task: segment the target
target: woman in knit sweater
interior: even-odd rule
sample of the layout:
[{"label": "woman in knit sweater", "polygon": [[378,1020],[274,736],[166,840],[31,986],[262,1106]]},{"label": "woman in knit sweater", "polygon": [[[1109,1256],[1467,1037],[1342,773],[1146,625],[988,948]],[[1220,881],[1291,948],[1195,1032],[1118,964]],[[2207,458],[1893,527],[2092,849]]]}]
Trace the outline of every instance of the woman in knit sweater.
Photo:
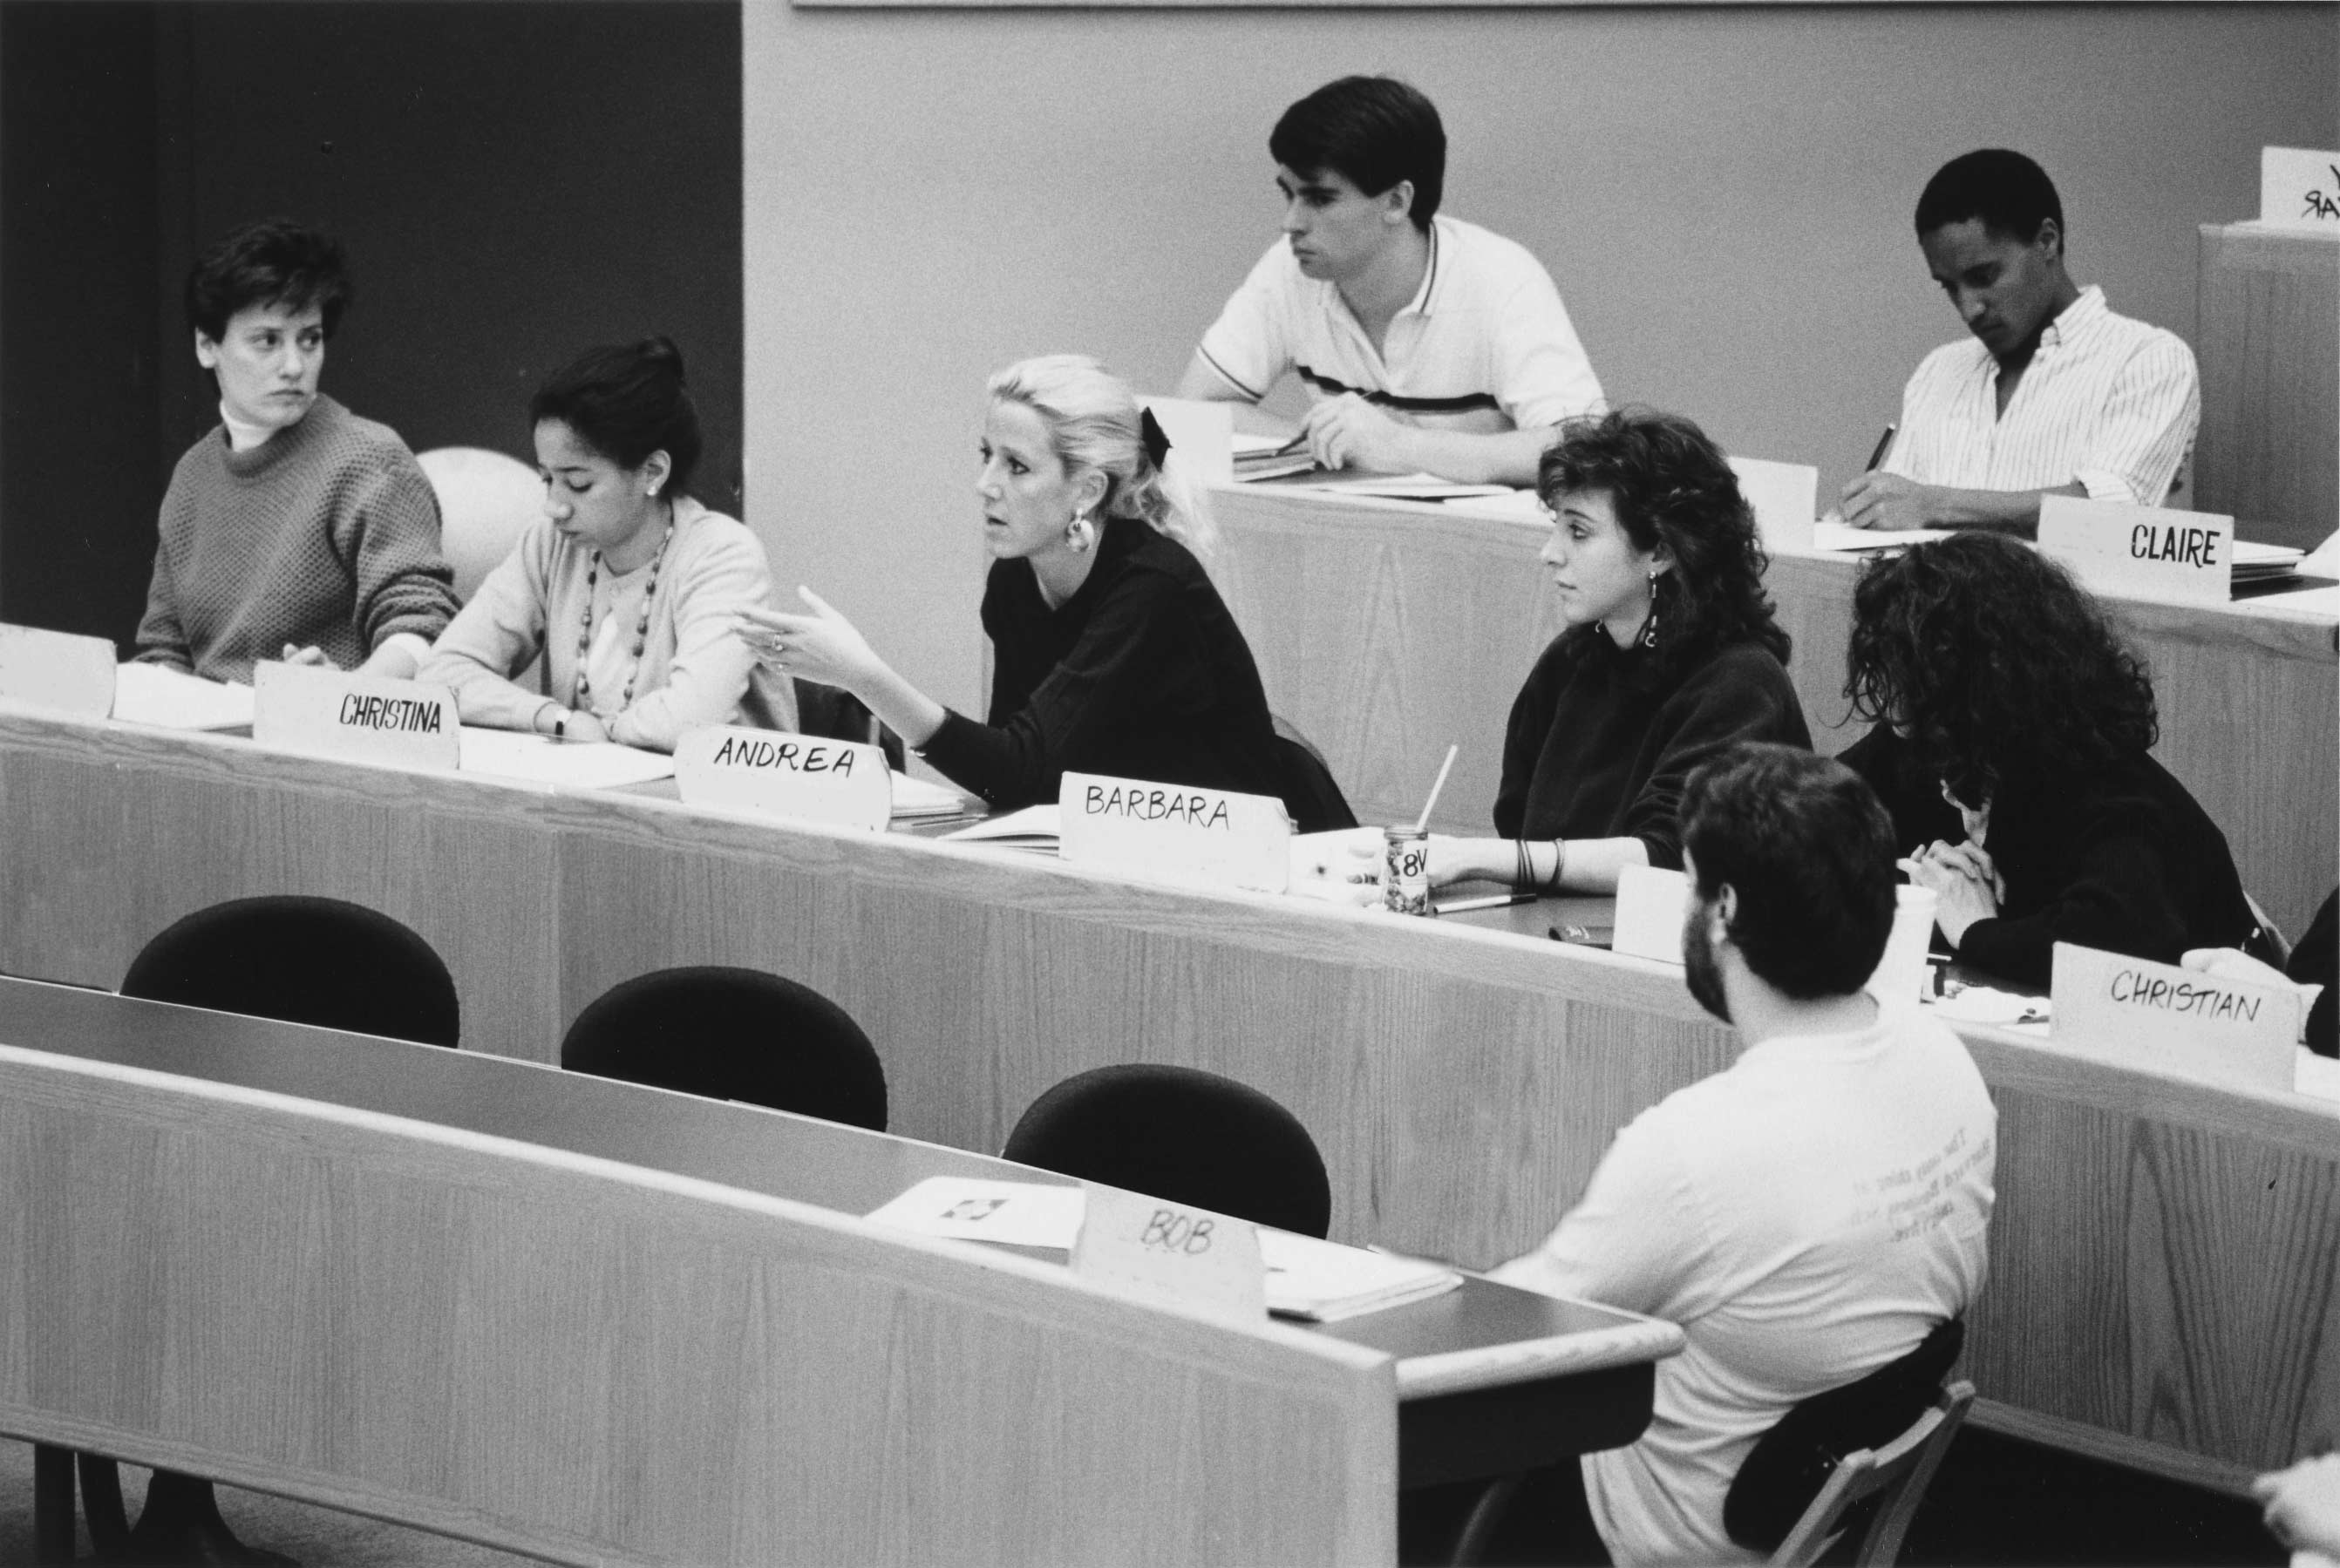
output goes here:
[{"label": "woman in knit sweater", "polygon": [[1691,422],[1677,416],[1630,409],[1570,422],[1540,463],[1538,488],[1554,523],[1542,554],[1567,626],[1540,657],[1514,704],[1506,733],[1492,839],[1433,837],[1430,873],[1438,883],[1481,877],[1547,891],[1611,892],[1628,865],[1681,866],[1677,810],[1685,779],[1697,764],[1742,739],[1810,747],[1809,729],[1783,665],[1790,645],[1760,586],[1764,559],[1750,510],[1721,451]]},{"label": "woman in knit sweater", "polygon": [[179,460],[160,510],[159,544],[135,656],[219,680],[250,681],[254,661],[283,657],[406,677],[458,607],[441,547],[438,503],[427,478],[395,431],[355,416],[317,389],[326,347],[351,297],[339,243],[314,230],[272,219],[228,234],[192,269],[185,295],[198,362],[217,378],[221,421]]},{"label": "woman in knit sweater", "polygon": [[[590,350],[540,390],[530,406],[538,464],[547,488],[543,511],[431,650],[421,677],[452,687],[463,723],[671,751],[686,731],[740,720],[755,659],[730,632],[738,611],[767,601],[769,575],[762,546],[739,521],[709,509],[684,492],[701,449],[700,429],[679,350],[664,337]],[[751,720],[786,722],[759,690]],[[531,685],[512,679],[542,655]]]}]

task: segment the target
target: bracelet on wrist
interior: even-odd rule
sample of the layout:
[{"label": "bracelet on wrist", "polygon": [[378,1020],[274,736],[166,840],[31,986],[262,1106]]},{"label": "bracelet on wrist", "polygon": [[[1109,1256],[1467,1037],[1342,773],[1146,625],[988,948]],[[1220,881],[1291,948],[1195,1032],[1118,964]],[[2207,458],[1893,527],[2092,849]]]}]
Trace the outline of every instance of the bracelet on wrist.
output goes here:
[{"label": "bracelet on wrist", "polygon": [[1550,878],[1542,884],[1544,892],[1556,896],[1561,892],[1565,863],[1565,839],[1555,839],[1552,843],[1554,857],[1553,867]]}]

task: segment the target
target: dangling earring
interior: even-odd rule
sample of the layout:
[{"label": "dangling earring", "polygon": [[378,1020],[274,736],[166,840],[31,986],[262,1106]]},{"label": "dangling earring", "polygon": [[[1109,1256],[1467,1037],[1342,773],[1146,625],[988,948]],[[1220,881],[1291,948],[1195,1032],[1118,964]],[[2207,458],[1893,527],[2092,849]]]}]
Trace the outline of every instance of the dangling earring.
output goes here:
[{"label": "dangling earring", "polygon": [[1660,574],[1653,566],[1647,574],[1651,597],[1651,606],[1639,639],[1640,646],[1645,648],[1654,648],[1658,643],[1658,588]]},{"label": "dangling earring", "polygon": [[1086,553],[1096,543],[1096,529],[1085,514],[1076,512],[1067,524],[1065,536],[1066,546],[1076,553]]}]

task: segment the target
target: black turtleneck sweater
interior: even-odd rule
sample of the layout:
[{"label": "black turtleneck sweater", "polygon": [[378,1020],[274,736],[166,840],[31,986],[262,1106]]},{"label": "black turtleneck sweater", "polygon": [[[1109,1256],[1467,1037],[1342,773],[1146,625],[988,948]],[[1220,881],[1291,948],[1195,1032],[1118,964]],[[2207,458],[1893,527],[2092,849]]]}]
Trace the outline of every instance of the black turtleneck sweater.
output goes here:
[{"label": "black turtleneck sweater", "polygon": [[1622,649],[1598,626],[1564,631],[1542,655],[1515,702],[1508,725],[1493,824],[1502,837],[1536,839],[1639,837],[1655,867],[1681,866],[1678,810],[1685,779],[1698,764],[1737,741],[1766,741],[1809,748],[1811,741],[1798,697],[1781,664],[1760,645],[1746,641],[1684,658],[1663,658],[1663,650]]},{"label": "black turtleneck sweater", "polygon": [[[1963,961],[2018,981],[2044,988],[2051,980],[2053,945],[2057,941],[2174,964],[2188,948],[2242,946],[2256,927],[2224,835],[2186,789],[2149,755],[2138,754],[2083,779],[2003,785],[1992,801],[1985,847],[2007,887],[1999,915],[1969,925],[1957,951]],[[1939,780],[1920,774],[1908,744],[1879,724],[1839,758],[1871,784],[1893,818],[1898,849],[1902,854],[1938,840],[1958,844],[1967,836],[1958,813],[1941,797]]]},{"label": "black turtleneck sweater", "polygon": [[1056,800],[1064,771],[1277,795],[1278,768],[1272,719],[1249,646],[1202,567],[1184,546],[1141,522],[1118,518],[1105,526],[1089,575],[1076,595],[1051,610],[1028,561],[996,561],[988,575],[980,616],[996,656],[988,725],[950,712],[922,752],[927,761],[954,781],[1003,808]]}]

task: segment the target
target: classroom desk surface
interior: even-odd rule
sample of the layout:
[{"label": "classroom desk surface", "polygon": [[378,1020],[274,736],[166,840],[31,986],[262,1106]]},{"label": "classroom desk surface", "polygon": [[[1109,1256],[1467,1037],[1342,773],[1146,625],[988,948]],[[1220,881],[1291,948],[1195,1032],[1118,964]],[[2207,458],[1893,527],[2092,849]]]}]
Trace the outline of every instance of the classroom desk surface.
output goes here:
[{"label": "classroom desk surface", "polygon": [[[1069,1073],[1113,1061],[1166,1060],[1234,1076],[1291,1107],[1324,1150],[1333,1186],[1334,1238],[1486,1267],[1533,1247],[1574,1201],[1617,1128],[1667,1093],[1727,1065],[1732,1042],[1664,966],[1454,919],[1409,920],[1299,899],[1136,885],[1039,856],[778,823],[635,796],[537,790],[456,776],[387,773],[270,753],[246,741],[0,713],[0,971],[110,988],[146,936],[196,907],[253,892],[302,892],[353,899],[410,924],[447,960],[459,985],[466,1049],[550,1061],[570,1021],[612,983],[673,963],[739,963],[791,976],[831,996],[864,1026],[884,1060],[896,1131],[967,1150],[995,1151],[1026,1105]],[[1967,1369],[1986,1397],[2070,1441],[2228,1481],[2340,1437],[2340,1105],[2200,1082],[1990,1028],[1961,1028],[2000,1109],[1992,1279],[1970,1323]]]},{"label": "classroom desk surface", "polygon": [[[313,1119],[327,1106],[526,1159],[532,1150],[565,1157],[565,1169],[620,1170],[644,1181],[680,1182],[858,1216],[931,1176],[986,1177],[1075,1186],[1062,1177],[959,1150],[762,1109],[568,1073],[536,1064],[183,1008],[42,983],[0,979],[0,1078],[17,1068],[16,1087],[54,1085],[57,1070],[128,1070],[160,1091],[193,1086],[312,1117],[301,1129],[342,1197],[354,1197],[365,1176],[341,1169],[332,1122]],[[1497,1474],[1631,1441],[1650,1419],[1652,1361],[1680,1349],[1681,1334],[1671,1326],[1468,1277],[1460,1289],[1427,1301],[1303,1332],[1394,1359],[1399,1486]],[[175,1279],[128,1317],[104,1315],[78,1326],[31,1313],[30,1361],[139,1364],[174,1343],[183,1356],[204,1305],[174,1303]],[[32,1435],[64,1435],[71,1424],[104,1421],[103,1400],[55,1395],[62,1380],[0,1375],[0,1424]],[[72,1240],[72,1262],[36,1247],[25,1256],[22,1287],[37,1302],[50,1277],[102,1260],[97,1273],[132,1280],[147,1267],[132,1235],[84,1229]],[[333,1426],[361,1414],[336,1405],[348,1393],[346,1377],[307,1387],[280,1416],[289,1427]],[[243,1208],[227,1196],[194,1220],[219,1239],[238,1231],[283,1228],[263,1196]],[[15,1235],[43,1231],[42,1183],[17,1170],[0,1193],[21,1206],[0,1219]],[[330,1226],[302,1247],[321,1277],[350,1266],[339,1230]],[[64,1135],[71,1118],[45,1118],[35,1086],[20,1131],[36,1142]],[[374,1403],[362,1413],[374,1421],[410,1422],[420,1442],[434,1418],[428,1401],[412,1415]],[[999,1252],[977,1244],[903,1240],[986,1267]],[[167,1432],[160,1421],[152,1429],[102,1450],[150,1459]],[[179,1366],[173,1376],[193,1382],[233,1366],[223,1350],[222,1366]],[[271,1274],[254,1286],[303,1298],[299,1281]],[[197,1426],[168,1435],[200,1449],[212,1435]],[[355,1363],[366,1348],[346,1345],[330,1353]],[[427,1288],[377,1277],[384,1292]],[[624,1336],[642,1326],[614,1320],[603,1331]],[[294,1474],[276,1489],[314,1494]],[[431,1524],[434,1513],[418,1498],[411,1516]],[[521,1378],[507,1392],[515,1399],[534,1394]],[[308,1338],[316,1326],[302,1322],[287,1332]]]},{"label": "classroom desk surface", "polygon": [[[1212,491],[1223,542],[1213,572],[1254,653],[1272,706],[1319,745],[1363,822],[1412,820],[1448,743],[1462,747],[1434,825],[1454,833],[1488,833],[1510,707],[1536,657],[1561,628],[1555,599],[1538,557],[1544,524],[1472,514],[1457,507],[1315,494],[1268,485],[1238,485]],[[2113,597],[2104,603],[2153,670],[2162,727],[2157,754],[2226,832],[2247,890],[2295,937],[2340,873],[2340,620],[2330,590],[2204,606]],[[1775,557],[1766,581],[1794,647],[1788,666],[1819,751],[1835,754],[1859,736],[1842,694],[1857,557],[1817,553]]]}]

